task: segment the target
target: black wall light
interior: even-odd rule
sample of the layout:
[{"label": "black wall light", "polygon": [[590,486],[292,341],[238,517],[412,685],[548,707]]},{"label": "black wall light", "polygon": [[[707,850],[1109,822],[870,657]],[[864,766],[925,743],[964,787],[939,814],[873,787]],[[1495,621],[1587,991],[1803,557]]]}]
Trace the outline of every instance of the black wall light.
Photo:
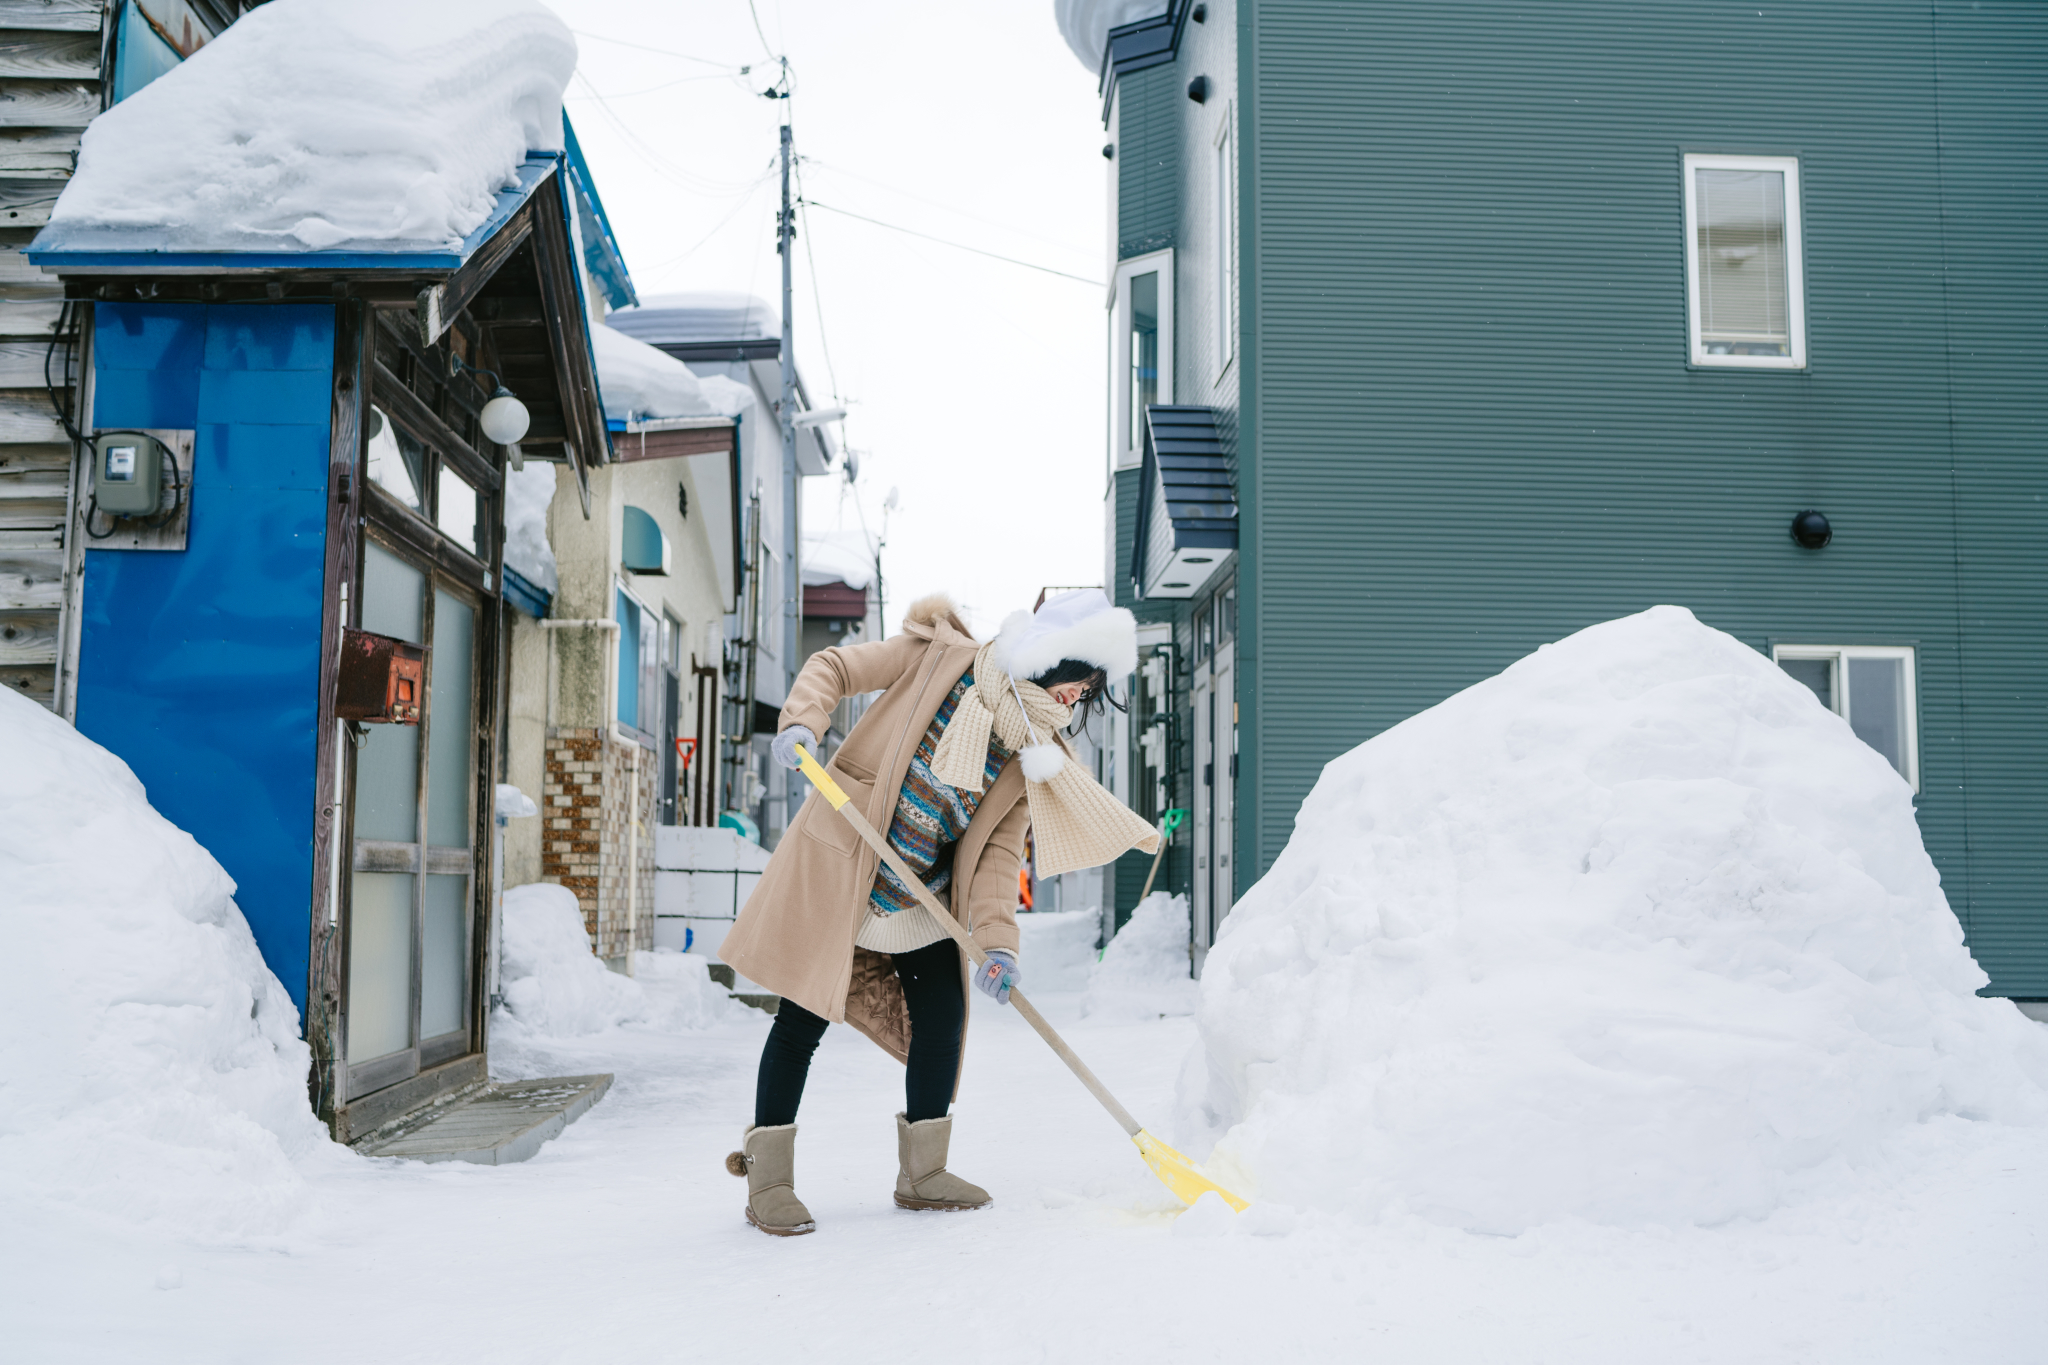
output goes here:
[{"label": "black wall light", "polygon": [[1793,518],[1790,529],[1791,536],[1801,547],[1816,550],[1826,547],[1831,541],[1832,531],[1830,522],[1824,514],[1816,510],[1809,509],[1800,512]]},{"label": "black wall light", "polygon": [[1114,144],[1105,144],[1102,149],[1102,156],[1106,159],[1114,159],[1115,151]]},{"label": "black wall light", "polygon": [[1207,76],[1197,76],[1190,83],[1187,89],[1188,97],[1198,104],[1205,103],[1210,91],[1210,84]]}]

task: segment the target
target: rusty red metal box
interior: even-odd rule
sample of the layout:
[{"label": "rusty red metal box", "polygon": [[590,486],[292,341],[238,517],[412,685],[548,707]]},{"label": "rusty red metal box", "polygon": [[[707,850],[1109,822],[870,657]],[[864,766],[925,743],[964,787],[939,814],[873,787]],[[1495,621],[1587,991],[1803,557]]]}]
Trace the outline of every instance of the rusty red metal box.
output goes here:
[{"label": "rusty red metal box", "polygon": [[396,638],[345,628],[337,680],[335,707],[336,718],[364,722],[418,725],[424,686],[424,649]]}]

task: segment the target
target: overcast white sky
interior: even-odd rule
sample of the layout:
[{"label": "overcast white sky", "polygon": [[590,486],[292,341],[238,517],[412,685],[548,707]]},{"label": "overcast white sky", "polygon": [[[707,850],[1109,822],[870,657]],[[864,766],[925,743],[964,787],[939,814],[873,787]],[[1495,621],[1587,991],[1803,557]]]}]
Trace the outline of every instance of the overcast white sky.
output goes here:
[{"label": "overcast white sky", "polygon": [[[1107,278],[1106,167],[1094,80],[1060,41],[1050,1],[758,0],[759,34],[747,0],[550,0],[578,35],[582,61],[567,104],[642,297],[683,290],[738,289],[775,301],[780,284],[773,240],[778,103],[758,96],[771,83],[770,55],[788,54],[794,75],[793,120],[805,194],[822,204],[1098,281]],[[850,495],[837,475],[805,481],[811,526],[854,524],[856,495],[875,527],[888,489],[901,488],[884,561],[891,630],[915,595],[950,589],[985,634],[1045,586],[1101,582],[1106,331],[1103,288],[987,259],[813,208],[796,251],[796,352],[814,401],[825,405],[835,386],[851,410],[843,435],[864,456],[860,486]]]}]

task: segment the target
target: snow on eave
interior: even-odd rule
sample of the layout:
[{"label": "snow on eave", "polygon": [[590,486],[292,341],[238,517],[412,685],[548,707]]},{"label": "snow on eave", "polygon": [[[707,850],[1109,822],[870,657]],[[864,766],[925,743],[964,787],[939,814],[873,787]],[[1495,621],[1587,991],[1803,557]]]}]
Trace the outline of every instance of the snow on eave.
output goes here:
[{"label": "snow on eave", "polygon": [[91,121],[81,139],[77,167],[50,213],[52,227],[138,229],[161,235],[155,250],[207,255],[353,248],[377,253],[452,254],[493,215],[533,149],[559,154],[563,147],[562,95],[576,62],[576,40],[557,15],[534,0],[273,0],[247,14],[181,64]]},{"label": "snow on eave", "polygon": [[440,244],[364,240],[345,242],[324,249],[277,249],[275,237],[250,237],[239,250],[181,250],[170,232],[164,228],[57,224],[46,225],[24,251],[32,264],[59,272],[174,274],[229,271],[388,269],[451,271],[461,266],[526,204],[562,160],[561,153],[534,151],[520,164],[516,183],[501,190],[490,216],[455,248]]}]

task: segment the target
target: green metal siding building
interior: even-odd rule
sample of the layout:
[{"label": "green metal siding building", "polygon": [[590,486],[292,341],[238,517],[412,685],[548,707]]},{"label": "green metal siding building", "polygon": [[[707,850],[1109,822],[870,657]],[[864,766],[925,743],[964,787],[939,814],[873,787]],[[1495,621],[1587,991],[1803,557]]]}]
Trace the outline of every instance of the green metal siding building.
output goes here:
[{"label": "green metal siding building", "polygon": [[[1192,737],[1205,670],[1200,625],[1220,589],[1234,588],[1235,769],[1208,770],[1241,890],[1270,866],[1327,759],[1583,626],[1671,601],[1765,652],[1810,655],[1792,667],[1864,732],[1882,680],[1901,718],[1869,732],[1917,786],[1922,833],[1994,994],[2048,999],[2048,260],[2048,8],[2026,1],[1803,0],[1766,9],[1567,0],[1536,7],[1472,0],[1422,7],[1358,0],[1176,0],[1162,17],[1114,31],[1102,82],[1115,162],[1118,286],[1113,314],[1109,582],[1173,635],[1176,724]],[[1235,478],[1239,550],[1181,596],[1132,581],[1145,459],[1126,422],[1137,402],[1129,278],[1147,268],[1163,274],[1157,402],[1213,408]],[[1205,770],[1189,742],[1168,776],[1178,804],[1193,805]],[[1177,891],[1216,874],[1195,837],[1166,874]],[[1833,540],[1808,549],[1787,528],[1803,509],[1825,513]]]}]

